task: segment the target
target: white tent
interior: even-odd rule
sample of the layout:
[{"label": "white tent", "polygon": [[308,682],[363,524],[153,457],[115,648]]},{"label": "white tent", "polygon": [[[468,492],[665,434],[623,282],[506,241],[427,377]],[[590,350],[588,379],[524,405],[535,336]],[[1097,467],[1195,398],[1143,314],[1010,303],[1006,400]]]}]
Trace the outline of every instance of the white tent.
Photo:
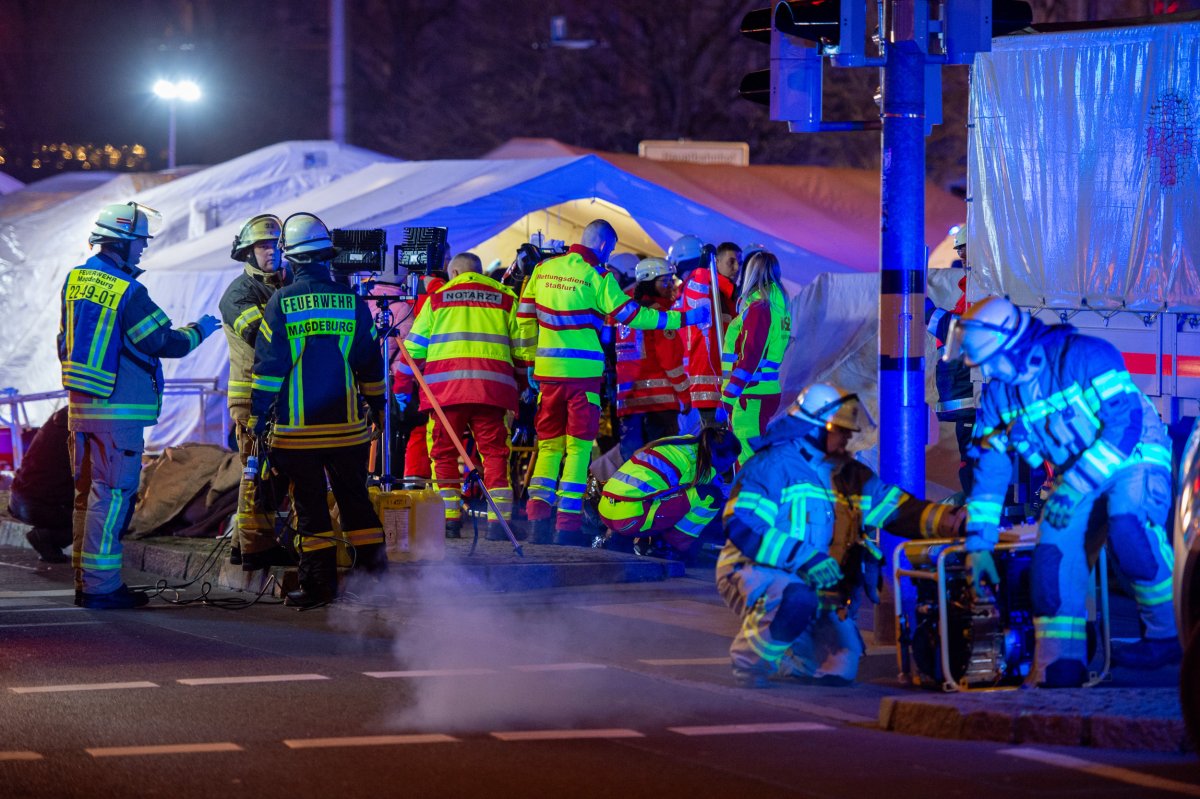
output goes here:
[{"label": "white tent", "polygon": [[0,195],[4,195],[22,188],[25,184],[7,174],[0,172]]},{"label": "white tent", "polygon": [[[245,218],[289,197],[301,194],[376,162],[392,160],[370,151],[323,142],[283,142],[165,183],[157,179],[146,189],[146,175],[123,174],[59,203],[22,215],[0,219],[0,318],[7,320],[5,336],[0,341],[0,387],[15,387],[23,394],[62,388],[54,341],[60,320],[58,295],[67,271],[89,257],[88,234],[98,209],[106,204],[136,200],[163,213],[164,225],[142,265],[152,267],[156,253],[165,253],[211,226],[234,220],[233,231]],[[185,440],[199,421],[195,404],[170,403],[164,410],[164,424],[154,430],[155,441],[175,442]],[[216,313],[216,302],[167,304],[152,285],[150,291],[179,325],[206,313]],[[224,370],[206,364],[204,371],[184,369],[185,376],[225,379]],[[236,269],[227,256],[232,234],[224,235],[224,251],[211,255],[222,268]],[[53,409],[49,406],[29,409],[36,423]],[[18,198],[38,183],[9,196]],[[189,282],[182,287],[187,294],[195,287]]]},{"label": "white tent", "polygon": [[[308,191],[255,191],[257,172],[239,181],[204,186],[202,196],[182,184],[237,163],[221,165],[135,198],[163,211],[172,227],[146,254],[144,283],[177,325],[216,311],[219,297],[240,268],[228,259],[229,244],[241,221],[255,212],[314,212],[333,228],[385,228],[390,243],[399,242],[404,227],[430,225],[448,226],[453,251],[473,250],[485,260],[511,260],[516,244],[538,229],[550,237],[576,240],[578,229],[597,216],[612,220],[627,249],[648,253],[662,252],[677,236],[694,231],[709,240],[761,243],[779,255],[793,290],[824,273],[873,272],[878,258],[878,177],[866,172],[800,167],[705,167],[649,163],[633,157],[588,155],[541,159],[371,163]],[[58,370],[49,333],[57,323],[57,291],[66,269],[83,258],[82,250],[40,270],[36,302],[23,290],[28,334],[7,346],[0,342],[0,383],[26,392],[57,387]],[[226,377],[227,356],[223,339],[206,343],[190,358],[167,364],[168,376]],[[185,441],[198,425],[195,403],[166,407],[152,438],[158,443]],[[929,202],[928,243],[936,245],[950,225],[961,220],[962,204],[933,189]],[[89,216],[101,202],[86,197],[88,209],[75,215],[84,237]],[[287,166],[271,172],[274,187],[290,179]],[[0,283],[0,312],[8,300]],[[39,314],[28,306],[45,306]]]}]

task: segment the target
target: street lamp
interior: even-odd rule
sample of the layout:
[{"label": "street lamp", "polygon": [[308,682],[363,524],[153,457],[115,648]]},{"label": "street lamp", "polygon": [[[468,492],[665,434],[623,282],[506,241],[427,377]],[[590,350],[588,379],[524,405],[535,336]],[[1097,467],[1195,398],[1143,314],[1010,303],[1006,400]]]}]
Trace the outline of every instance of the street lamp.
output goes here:
[{"label": "street lamp", "polygon": [[174,169],[176,165],[176,101],[194,102],[200,99],[201,91],[198,85],[191,80],[171,81],[160,79],[153,86],[154,93],[160,98],[167,101],[169,113],[168,142],[168,169]]}]

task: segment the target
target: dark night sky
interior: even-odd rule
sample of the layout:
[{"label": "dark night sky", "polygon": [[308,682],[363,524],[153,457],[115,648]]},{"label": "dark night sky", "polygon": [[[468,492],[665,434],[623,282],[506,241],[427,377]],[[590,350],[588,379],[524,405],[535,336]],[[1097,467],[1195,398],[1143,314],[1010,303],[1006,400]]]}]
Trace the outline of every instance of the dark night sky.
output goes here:
[{"label": "dark night sky", "polygon": [[[581,146],[630,152],[641,138],[708,138],[749,141],[754,163],[812,163],[864,167],[878,166],[877,134],[790,134],[760,109],[735,97],[741,75],[767,65],[767,49],[737,35],[742,12],[766,4],[759,0],[554,0],[346,0],[354,62],[350,71],[351,107],[350,143],[406,158],[475,157],[512,136],[548,136]],[[156,77],[191,77],[205,90],[200,103],[178,105],[178,163],[216,163],[279,140],[326,138],[328,85],[327,0],[0,0],[0,146],[10,155],[2,170],[27,181],[47,174],[27,167],[32,147],[53,142],[144,145],[151,155],[149,168],[165,167],[168,108],[150,92]],[[965,170],[965,69],[944,71],[946,121],[928,146],[931,178],[950,184]],[[826,111],[850,120],[876,113],[870,97],[878,80],[872,70],[839,70],[826,80]],[[1031,0],[1037,22],[1081,18],[1084,7],[1107,19],[1145,14],[1157,0]],[[553,13],[567,14],[571,37],[596,37],[604,46],[585,51],[533,50],[530,44],[545,37]],[[1200,7],[1200,0],[1171,0],[1181,11]]]}]

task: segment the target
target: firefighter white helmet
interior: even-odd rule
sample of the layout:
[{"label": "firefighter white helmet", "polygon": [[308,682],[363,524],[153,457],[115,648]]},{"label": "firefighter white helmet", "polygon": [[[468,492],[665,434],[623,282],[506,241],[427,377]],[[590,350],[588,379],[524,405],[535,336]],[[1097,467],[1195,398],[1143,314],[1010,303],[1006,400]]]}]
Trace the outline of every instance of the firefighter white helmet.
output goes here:
[{"label": "firefighter white helmet", "polygon": [[802,391],[788,410],[788,414],[802,419],[814,425],[828,430],[837,427],[857,433],[862,429],[859,417],[861,406],[858,394],[847,392],[834,385],[826,383],[814,383]]},{"label": "firefighter white helmet", "polygon": [[631,280],[635,278],[636,269],[639,262],[637,256],[632,253],[625,252],[613,255],[609,260],[608,264],[609,270],[627,279]]},{"label": "firefighter white helmet", "polygon": [[967,242],[967,227],[965,222],[956,227],[954,234],[954,247],[955,249],[966,246]]},{"label": "firefighter white helmet", "polygon": [[653,280],[666,275],[674,275],[675,271],[675,267],[662,258],[652,257],[639,260],[635,270],[635,276],[638,283]]},{"label": "firefighter white helmet", "polygon": [[151,238],[159,231],[162,219],[160,212],[135,202],[106,205],[100,210],[88,240],[91,245]]},{"label": "firefighter white helmet", "polygon": [[315,215],[305,212],[300,212],[291,215],[284,221],[279,241],[280,249],[287,260],[300,263],[330,259],[336,254],[327,226]]},{"label": "firefighter white helmet", "polygon": [[282,223],[278,217],[270,214],[262,214],[253,217],[244,224],[234,240],[231,252],[231,258],[236,261],[244,261],[248,259],[255,244],[265,241],[278,241],[282,230]]},{"label": "firefighter white helmet", "polygon": [[705,246],[704,242],[697,236],[688,234],[681,237],[672,244],[667,253],[666,260],[678,267],[700,259]]},{"label": "firefighter white helmet", "polygon": [[998,354],[1009,350],[1017,343],[1028,328],[1030,318],[1027,312],[1019,308],[1006,298],[998,296],[990,296],[971,306],[963,315],[952,322],[943,358],[947,362],[954,362],[961,358],[967,366],[976,367]]}]

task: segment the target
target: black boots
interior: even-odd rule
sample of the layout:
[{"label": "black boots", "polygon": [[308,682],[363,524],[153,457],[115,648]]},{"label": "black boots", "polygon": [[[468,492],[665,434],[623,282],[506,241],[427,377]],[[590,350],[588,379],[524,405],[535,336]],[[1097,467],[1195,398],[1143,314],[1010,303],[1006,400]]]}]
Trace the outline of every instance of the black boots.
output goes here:
[{"label": "black boots", "polygon": [[123,609],[131,609],[145,606],[149,601],[149,597],[144,591],[133,591],[123,584],[113,592],[96,594],[84,592],[77,592],[75,601],[75,605],[88,609],[110,610]]}]

